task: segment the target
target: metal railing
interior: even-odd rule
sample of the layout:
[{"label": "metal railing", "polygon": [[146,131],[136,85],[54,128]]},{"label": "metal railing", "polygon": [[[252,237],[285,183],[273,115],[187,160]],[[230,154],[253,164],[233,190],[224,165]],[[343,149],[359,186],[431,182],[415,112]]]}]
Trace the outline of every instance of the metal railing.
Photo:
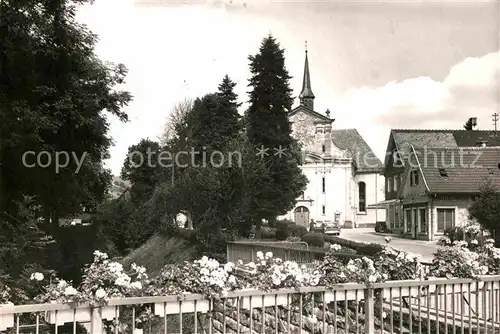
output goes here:
[{"label": "metal railing", "polygon": [[0,306],[0,332],[8,330],[17,333],[78,333],[84,327],[90,334],[115,333],[138,333],[138,329],[145,333],[267,333],[271,330],[275,333],[377,333],[381,332],[398,333],[491,333],[500,332],[500,276],[484,276],[477,280],[467,279],[447,279],[392,281],[367,286],[363,284],[346,284],[330,289],[315,287],[261,291],[252,290],[231,292],[221,300],[210,300],[196,294],[186,294],[179,296],[142,297],[111,299],[107,306],[91,308],[87,305],[71,306],[61,304],[5,305]]}]

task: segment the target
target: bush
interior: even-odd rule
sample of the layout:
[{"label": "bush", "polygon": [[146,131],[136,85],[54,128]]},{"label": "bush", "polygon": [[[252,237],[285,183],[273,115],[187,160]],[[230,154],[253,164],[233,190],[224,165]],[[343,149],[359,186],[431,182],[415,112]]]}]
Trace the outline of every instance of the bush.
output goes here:
[{"label": "bush", "polygon": [[350,248],[356,251],[358,254],[370,256],[374,255],[382,251],[384,247],[381,245],[373,243],[367,244],[344,239],[339,237],[330,236],[326,236],[325,239],[327,242],[339,244],[340,246]]},{"label": "bush", "polygon": [[302,241],[306,242],[309,246],[320,247],[324,247],[325,242],[325,238],[323,234],[317,233],[308,233],[302,236]]},{"label": "bush", "polygon": [[282,241],[287,240],[288,236],[289,238],[288,230],[286,229],[278,229],[275,234],[276,238],[276,240]]},{"label": "bush", "polygon": [[294,225],[296,224],[292,221],[285,219],[284,220],[280,220],[276,221],[275,226],[277,230],[283,229],[287,229],[288,227],[288,225]]},{"label": "bush", "polygon": [[388,228],[386,222],[384,221],[377,221],[375,227],[375,232],[380,233],[386,233],[388,232]]},{"label": "bush", "polygon": [[262,227],[261,230],[261,238],[264,239],[275,239],[276,237],[276,230],[275,228],[267,227]]},{"label": "bush", "polygon": [[465,240],[465,236],[464,229],[460,227],[451,227],[453,228],[449,228],[444,231],[444,235],[448,237],[452,243],[455,241],[460,241]]},{"label": "bush", "polygon": [[301,237],[306,234],[308,233],[308,229],[304,226],[293,223],[294,224],[289,224],[287,227],[289,235],[292,236],[297,237]]}]

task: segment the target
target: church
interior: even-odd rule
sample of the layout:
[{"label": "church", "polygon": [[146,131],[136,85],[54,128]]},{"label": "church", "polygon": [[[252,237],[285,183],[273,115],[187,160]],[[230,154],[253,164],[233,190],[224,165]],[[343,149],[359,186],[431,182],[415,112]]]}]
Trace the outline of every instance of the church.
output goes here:
[{"label": "church", "polygon": [[344,228],[371,227],[378,221],[385,221],[385,210],[369,207],[370,205],[384,200],[385,190],[385,183],[384,178],[381,174],[383,165],[356,129],[342,129],[334,126],[335,119],[331,118],[329,109],[322,114],[314,109],[314,96],[312,86],[307,53],[306,49],[302,90],[299,96],[300,104],[289,112],[289,119],[292,125],[293,135],[302,145],[302,163],[301,168],[308,180],[307,188],[301,195],[293,209],[281,218],[291,220],[298,224],[308,226],[311,219],[317,222],[338,221]]}]

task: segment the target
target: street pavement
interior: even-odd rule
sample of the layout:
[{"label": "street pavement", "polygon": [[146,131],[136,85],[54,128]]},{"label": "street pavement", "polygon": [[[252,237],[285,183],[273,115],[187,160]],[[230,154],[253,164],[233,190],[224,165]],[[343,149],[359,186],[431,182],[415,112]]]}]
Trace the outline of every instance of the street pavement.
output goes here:
[{"label": "street pavement", "polygon": [[[388,245],[394,248],[409,253],[420,256],[422,261],[431,262],[434,254],[439,247],[435,241],[426,241],[407,239],[391,236],[392,240]],[[376,234],[373,228],[360,228],[356,229],[343,229],[341,232],[340,237],[349,240],[368,243],[375,243],[385,245],[387,245],[384,235]]]}]

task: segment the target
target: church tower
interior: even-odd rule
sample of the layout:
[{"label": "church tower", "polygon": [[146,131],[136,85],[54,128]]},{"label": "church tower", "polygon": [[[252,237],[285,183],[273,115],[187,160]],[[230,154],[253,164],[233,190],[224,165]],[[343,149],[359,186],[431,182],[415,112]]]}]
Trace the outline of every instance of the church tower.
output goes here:
[{"label": "church tower", "polygon": [[303,83],[302,90],[299,96],[300,101],[300,105],[307,107],[309,109],[314,111],[314,99],[315,97],[312,91],[308,60],[308,56],[307,45],[306,43],[305,57],[305,61],[303,77]]}]

